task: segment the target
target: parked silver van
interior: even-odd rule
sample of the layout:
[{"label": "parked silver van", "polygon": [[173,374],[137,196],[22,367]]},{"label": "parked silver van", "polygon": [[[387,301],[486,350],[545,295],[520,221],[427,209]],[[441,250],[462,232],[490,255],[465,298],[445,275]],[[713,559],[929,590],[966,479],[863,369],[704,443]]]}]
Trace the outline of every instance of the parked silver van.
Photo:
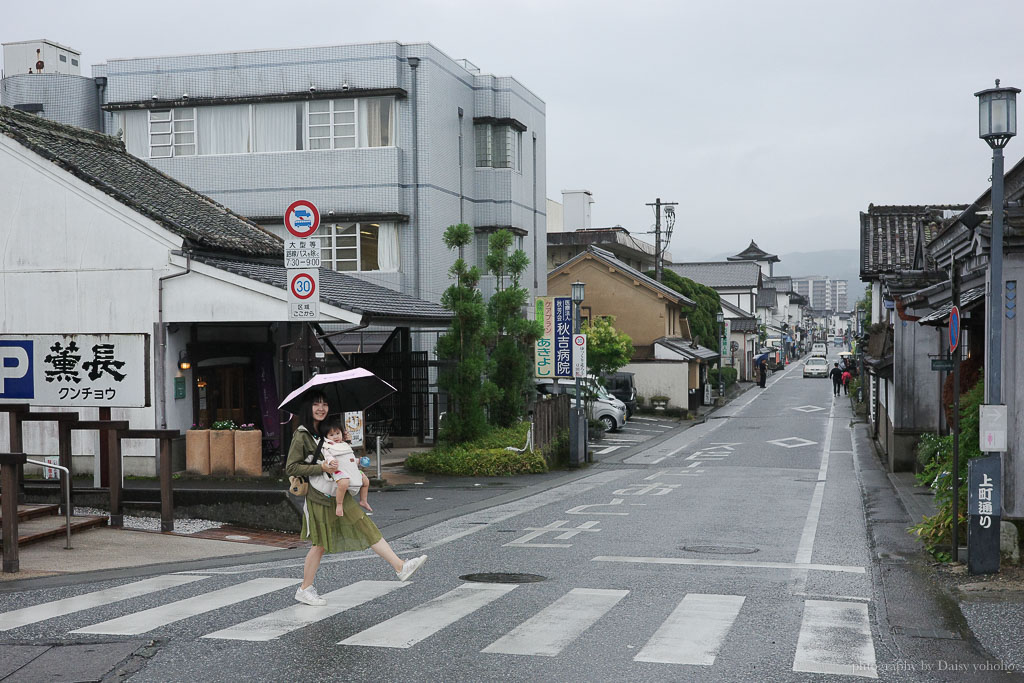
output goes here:
[{"label": "parked silver van", "polygon": [[[622,428],[626,422],[626,407],[624,403],[610,394],[606,389],[596,382],[588,380],[582,383],[584,401],[589,401],[592,412],[590,417],[602,422],[608,431],[613,431]],[[539,392],[549,394],[565,393],[571,397],[575,397],[575,380],[562,380],[556,385],[553,380],[537,380],[537,388]]]}]

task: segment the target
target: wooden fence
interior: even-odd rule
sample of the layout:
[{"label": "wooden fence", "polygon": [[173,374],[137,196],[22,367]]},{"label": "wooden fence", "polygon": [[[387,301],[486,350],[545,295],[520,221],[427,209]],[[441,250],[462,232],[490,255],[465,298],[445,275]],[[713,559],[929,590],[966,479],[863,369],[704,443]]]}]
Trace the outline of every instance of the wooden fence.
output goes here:
[{"label": "wooden fence", "polygon": [[555,441],[560,433],[569,429],[570,399],[567,393],[551,396],[539,397],[535,404],[533,413],[535,449],[542,450]]}]

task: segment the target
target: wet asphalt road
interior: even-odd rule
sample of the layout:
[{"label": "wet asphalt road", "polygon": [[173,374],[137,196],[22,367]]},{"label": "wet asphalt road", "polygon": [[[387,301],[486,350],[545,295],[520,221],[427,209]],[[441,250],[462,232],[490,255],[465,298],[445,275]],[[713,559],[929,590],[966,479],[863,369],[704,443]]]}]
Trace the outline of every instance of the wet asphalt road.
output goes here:
[{"label": "wet asphalt road", "polygon": [[[329,608],[296,607],[291,595],[301,576],[301,556],[280,554],[272,561],[144,577],[145,572],[101,583],[0,594],[0,629],[13,610],[30,606],[52,617],[4,630],[3,643],[153,643],[131,681],[336,679],[340,680],[553,681],[811,681],[877,677],[886,680],[1013,680],[1012,676],[977,670],[998,665],[961,632],[957,616],[915,573],[907,520],[869,449],[862,428],[853,428],[849,401],[833,398],[828,380],[801,379],[799,363],[770,378],[768,388],[748,391],[704,423],[686,430],[653,427],[646,440],[606,452],[595,466],[572,474],[554,473],[528,481],[435,482],[375,496],[375,519],[401,555],[429,554],[428,563],[410,582],[400,585],[384,562],[364,552],[330,556],[319,573],[316,587],[330,598]],[[110,591],[75,612],[55,600]],[[520,574],[510,583],[466,580],[475,574]],[[121,597],[141,580],[172,583]]]}]

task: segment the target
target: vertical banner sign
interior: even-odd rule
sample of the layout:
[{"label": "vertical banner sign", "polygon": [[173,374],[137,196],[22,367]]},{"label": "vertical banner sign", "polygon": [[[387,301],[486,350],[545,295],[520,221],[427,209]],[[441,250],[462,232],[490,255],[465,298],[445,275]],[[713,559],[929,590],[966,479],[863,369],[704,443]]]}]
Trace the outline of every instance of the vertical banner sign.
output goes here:
[{"label": "vertical banner sign", "polygon": [[348,431],[351,439],[350,444],[352,448],[364,447],[364,418],[362,410],[355,412],[345,412],[344,419],[345,430]]},{"label": "vertical banner sign", "polygon": [[538,297],[535,306],[535,320],[542,323],[543,331],[541,336],[535,343],[535,377],[540,378],[550,378],[554,376],[554,299],[550,297]]},{"label": "vertical banner sign", "polygon": [[969,515],[968,536],[968,570],[970,574],[984,574],[998,572],[1000,561],[1001,475],[1001,455],[991,455],[986,457],[974,458],[968,461],[968,511]]},{"label": "vertical banner sign", "polygon": [[573,328],[572,301],[570,297],[556,297],[554,301],[555,306],[554,323],[555,378],[573,378],[572,357],[572,342]]},{"label": "vertical banner sign", "polygon": [[724,331],[721,341],[721,345],[720,354],[723,359],[730,355],[730,347],[729,343],[731,331],[731,320],[727,319],[723,321]]},{"label": "vertical banner sign", "polygon": [[309,270],[287,270],[289,316],[289,320],[317,320],[319,316],[319,269],[311,269]]},{"label": "vertical banner sign", "polygon": [[582,334],[575,334],[573,337],[573,369],[574,377],[583,378],[587,378],[587,336]]}]

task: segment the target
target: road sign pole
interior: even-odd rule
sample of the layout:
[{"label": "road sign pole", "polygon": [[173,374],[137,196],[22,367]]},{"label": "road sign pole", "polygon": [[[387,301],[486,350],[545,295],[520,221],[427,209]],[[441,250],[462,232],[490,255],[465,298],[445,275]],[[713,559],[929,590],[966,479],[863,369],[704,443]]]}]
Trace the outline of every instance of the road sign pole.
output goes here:
[{"label": "road sign pole", "polygon": [[960,487],[959,448],[959,432],[960,375],[961,353],[959,349],[960,331],[960,317],[959,313],[960,299],[960,286],[958,269],[955,258],[951,259],[952,301],[952,309],[950,315],[950,352],[953,357],[953,446],[952,483],[953,487],[952,508],[951,558],[953,562],[959,562],[959,491]]}]

